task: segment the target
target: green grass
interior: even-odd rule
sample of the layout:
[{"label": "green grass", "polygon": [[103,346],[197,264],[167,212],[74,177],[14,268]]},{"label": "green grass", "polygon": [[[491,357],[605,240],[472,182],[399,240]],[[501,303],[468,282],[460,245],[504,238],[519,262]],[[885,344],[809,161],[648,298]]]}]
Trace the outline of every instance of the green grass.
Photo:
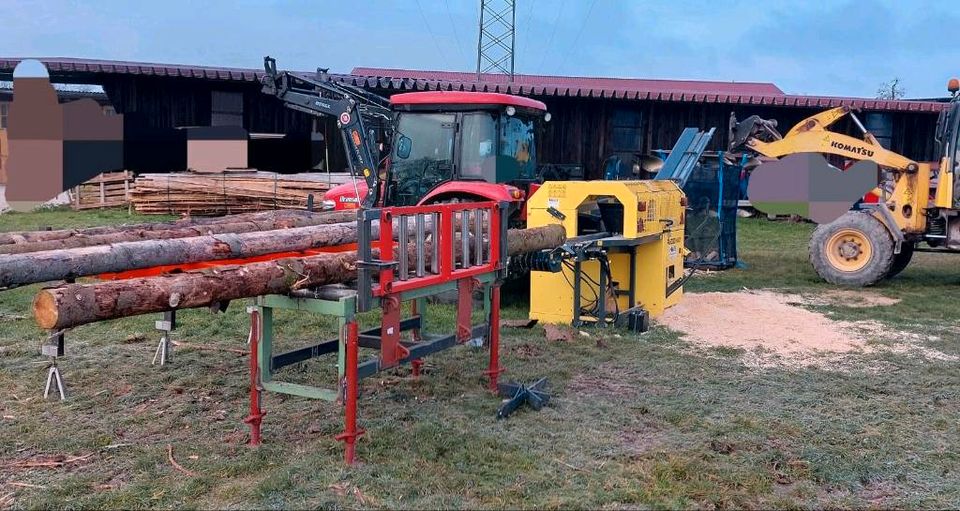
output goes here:
[{"label": "green grass", "polygon": [[43,208],[27,213],[11,211],[4,213],[0,219],[0,231],[14,231],[77,228],[112,224],[163,221],[176,218],[171,216],[151,216],[131,215],[126,209],[116,208],[110,208],[98,210],[74,211],[68,207],[55,207],[53,208]]},{"label": "green grass", "polygon": [[[247,359],[228,352],[179,349],[171,366],[150,366],[156,339],[150,316],[84,326],[68,333],[68,356],[60,362],[71,397],[64,403],[39,399],[47,368],[35,351],[43,335],[28,316],[34,287],[0,293],[0,389],[0,503],[8,493],[14,507],[101,508],[162,507],[243,508],[577,508],[670,507],[722,508],[903,507],[952,508],[960,507],[960,384],[955,363],[886,353],[858,354],[843,372],[814,367],[748,368],[737,349],[692,350],[678,334],[658,328],[640,337],[612,331],[598,348],[596,335],[561,344],[545,342],[542,329],[504,329],[503,357],[509,379],[550,378],[555,397],[551,406],[539,412],[525,410],[502,422],[493,417],[499,401],[484,389],[485,352],[463,347],[428,358],[425,376],[415,381],[404,368],[363,381],[359,420],[367,432],[357,446],[362,464],[349,468],[342,465],[342,446],[332,438],[343,426],[338,405],[266,393],[265,443],[259,449],[246,447]],[[921,256],[899,277],[875,289],[902,302],[876,308],[818,307],[846,319],[875,319],[892,328],[930,335],[923,345],[950,354],[959,354],[955,305],[960,299],[960,266],[948,256]],[[805,260],[809,225],[746,220],[741,223],[740,249],[746,268],[690,280],[688,292],[770,288],[807,294],[832,289],[818,281]],[[183,311],[176,341],[243,349],[247,331],[243,303],[234,303],[225,314]],[[81,214],[54,212],[0,217],[0,229],[134,221],[124,214]],[[330,321],[308,315],[284,313],[276,317],[283,343],[333,334]],[[92,457],[60,468],[20,469],[7,464],[38,454]],[[290,370],[290,380],[306,381],[331,374],[329,364],[314,362]],[[435,331],[452,328],[452,307],[434,306],[428,319]],[[167,460],[167,443],[179,463],[199,475],[192,478],[175,470]],[[514,304],[503,312],[508,319],[526,317],[523,307]],[[42,485],[44,489],[9,484]]]}]

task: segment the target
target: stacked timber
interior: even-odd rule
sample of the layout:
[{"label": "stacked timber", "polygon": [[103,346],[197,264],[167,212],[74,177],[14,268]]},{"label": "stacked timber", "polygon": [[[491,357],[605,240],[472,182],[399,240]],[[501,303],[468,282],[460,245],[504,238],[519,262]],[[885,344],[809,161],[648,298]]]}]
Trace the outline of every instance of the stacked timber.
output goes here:
[{"label": "stacked timber", "polygon": [[136,211],[142,214],[185,214],[197,216],[208,216],[280,209],[306,209],[310,195],[318,206],[324,192],[330,188],[326,175],[314,173],[288,175],[257,171],[230,171],[219,174],[179,173],[163,174],[144,174],[137,178],[130,198]]},{"label": "stacked timber", "polygon": [[71,189],[71,205],[74,210],[78,210],[113,207],[124,207],[129,205],[129,194],[133,186],[134,174],[129,171],[103,173]]}]

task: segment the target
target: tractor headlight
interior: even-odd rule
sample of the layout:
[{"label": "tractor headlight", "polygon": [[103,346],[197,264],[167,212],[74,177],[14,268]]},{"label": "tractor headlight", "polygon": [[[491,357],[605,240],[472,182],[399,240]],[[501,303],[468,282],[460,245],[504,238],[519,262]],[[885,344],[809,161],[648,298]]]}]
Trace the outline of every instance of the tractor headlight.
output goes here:
[{"label": "tractor headlight", "polygon": [[334,210],[336,207],[336,202],[332,200],[323,200],[321,204],[321,210],[324,211]]}]

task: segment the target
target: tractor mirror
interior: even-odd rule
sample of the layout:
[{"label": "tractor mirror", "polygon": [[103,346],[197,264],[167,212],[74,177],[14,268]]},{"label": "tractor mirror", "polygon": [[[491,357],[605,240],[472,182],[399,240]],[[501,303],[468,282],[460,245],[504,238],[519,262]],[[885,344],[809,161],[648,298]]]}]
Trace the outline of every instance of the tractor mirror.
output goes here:
[{"label": "tractor mirror", "polygon": [[404,135],[400,135],[397,145],[397,157],[401,159],[406,159],[410,156],[412,147],[412,142],[410,138]]}]

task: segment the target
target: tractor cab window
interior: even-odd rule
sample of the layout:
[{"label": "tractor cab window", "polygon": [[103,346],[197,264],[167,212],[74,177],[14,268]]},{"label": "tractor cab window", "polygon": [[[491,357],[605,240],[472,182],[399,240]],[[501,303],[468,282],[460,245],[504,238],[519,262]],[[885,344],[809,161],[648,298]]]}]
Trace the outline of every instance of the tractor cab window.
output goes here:
[{"label": "tractor cab window", "polygon": [[461,123],[461,139],[460,174],[463,178],[472,179],[480,179],[496,183],[496,131],[494,117],[489,112],[479,112],[464,114]]},{"label": "tractor cab window", "polygon": [[[455,134],[455,114],[405,113],[400,115],[397,127],[398,137],[406,137],[405,144],[394,144],[391,173],[388,194],[388,203],[402,206],[416,204],[420,198],[437,185],[452,178]],[[396,148],[402,147],[402,151]]]},{"label": "tractor cab window", "polygon": [[520,116],[509,116],[503,115],[501,119],[500,148],[500,159],[498,182],[507,182],[517,179],[526,179],[533,178],[536,170],[535,125],[534,120]]}]

